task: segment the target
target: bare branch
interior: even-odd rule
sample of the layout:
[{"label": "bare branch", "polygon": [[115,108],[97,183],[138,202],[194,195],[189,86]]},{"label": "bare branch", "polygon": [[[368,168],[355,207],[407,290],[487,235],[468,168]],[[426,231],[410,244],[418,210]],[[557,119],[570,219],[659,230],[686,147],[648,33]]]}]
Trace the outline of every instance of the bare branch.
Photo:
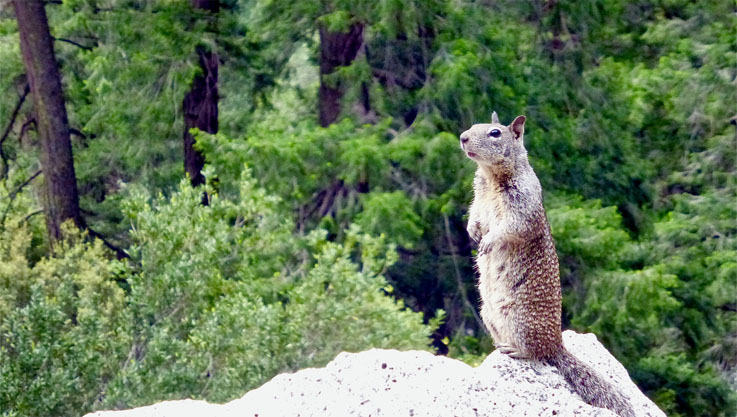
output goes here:
[{"label": "bare branch", "polygon": [[31,125],[35,125],[36,121],[34,117],[29,117],[24,123],[21,127],[21,130],[18,137],[19,141],[21,141],[27,131],[30,129]]},{"label": "bare branch", "polygon": [[25,222],[29,221],[32,216],[43,213],[43,210],[37,210],[33,212],[32,212],[26,216],[23,220]]},{"label": "bare branch", "polygon": [[118,260],[130,258],[130,255],[121,248],[115,245],[108,241],[105,237],[88,226],[87,225],[86,229],[91,237],[96,238],[101,240],[105,246],[115,253]]},{"label": "bare branch", "polygon": [[83,139],[87,139],[87,136],[83,133],[77,129],[73,128],[70,128],[69,130],[71,135],[72,134],[80,137]]},{"label": "bare branch", "polygon": [[11,112],[11,117],[9,122],[6,128],[3,132],[2,136],[0,136],[0,146],[5,141],[9,134],[19,113],[22,106],[27,96],[30,91],[30,88],[28,84],[26,84],[24,89],[12,113]]},{"label": "bare branch", "polygon": [[56,41],[66,42],[68,43],[76,46],[82,49],[91,51],[94,48],[89,46],[83,45],[75,41],[69,39],[63,38],[59,38],[51,37]]},{"label": "bare branch", "polygon": [[411,83],[405,80],[406,76],[401,78],[395,73],[387,70],[376,68],[372,68],[372,72],[373,76],[382,80],[385,80],[387,83],[397,85],[403,88],[407,89],[411,89],[412,87]]},{"label": "bare branch", "polygon": [[15,122],[25,100],[30,90],[29,86],[26,82],[23,92],[20,97],[11,115],[10,121],[0,137],[0,159],[2,159],[2,172],[0,172],[0,178],[6,178],[8,174],[9,169],[8,164],[8,159],[4,152],[2,145],[7,138]]},{"label": "bare branch", "polygon": [[18,193],[35,178],[43,172],[39,170],[27,179],[17,187],[16,188],[16,189],[9,193],[7,197],[11,199],[11,201],[14,200]]},{"label": "bare branch", "polygon": [[[16,197],[22,190],[28,184],[39,175],[43,171],[39,170],[8,194],[7,198],[10,199],[9,200],[0,220],[0,227],[4,228],[5,221],[14,201]],[[31,217],[29,214],[25,220]]]}]

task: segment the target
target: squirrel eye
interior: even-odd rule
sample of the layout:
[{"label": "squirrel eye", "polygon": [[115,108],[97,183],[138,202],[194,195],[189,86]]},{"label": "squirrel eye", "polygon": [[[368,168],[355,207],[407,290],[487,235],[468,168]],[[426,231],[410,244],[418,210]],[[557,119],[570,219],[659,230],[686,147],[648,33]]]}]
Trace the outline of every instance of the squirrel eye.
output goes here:
[{"label": "squirrel eye", "polygon": [[493,129],[489,131],[488,135],[492,137],[497,138],[501,136],[501,131],[498,129]]}]

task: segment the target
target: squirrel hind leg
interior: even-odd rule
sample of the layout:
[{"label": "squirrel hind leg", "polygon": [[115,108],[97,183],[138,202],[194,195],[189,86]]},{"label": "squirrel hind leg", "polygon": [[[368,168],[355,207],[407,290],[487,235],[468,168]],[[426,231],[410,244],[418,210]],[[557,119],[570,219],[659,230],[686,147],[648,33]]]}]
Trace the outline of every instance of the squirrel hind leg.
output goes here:
[{"label": "squirrel hind leg", "polygon": [[532,357],[525,352],[509,344],[501,343],[497,343],[499,344],[495,344],[497,350],[498,350],[502,353],[507,355],[515,359],[529,359]]}]

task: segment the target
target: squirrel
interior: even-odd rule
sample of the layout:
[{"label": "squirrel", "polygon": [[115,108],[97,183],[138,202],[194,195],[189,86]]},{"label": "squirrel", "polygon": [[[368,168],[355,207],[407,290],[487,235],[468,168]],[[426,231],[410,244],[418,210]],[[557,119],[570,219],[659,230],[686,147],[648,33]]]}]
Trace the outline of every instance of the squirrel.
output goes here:
[{"label": "squirrel", "polygon": [[539,360],[555,367],[587,404],[611,410],[623,417],[635,417],[634,409],[619,390],[601,377],[597,372],[567,351],[562,343],[561,324],[561,291],[558,258],[543,204],[541,185],[529,162],[523,139],[525,116],[519,116],[508,126],[499,123],[498,116],[494,111],[491,124],[476,124],[460,135],[460,147],[477,166],[473,187],[474,197],[469,212],[468,231],[470,238],[479,243],[476,260],[479,277],[478,285],[482,303],[481,316],[493,339],[497,349],[513,358]]}]

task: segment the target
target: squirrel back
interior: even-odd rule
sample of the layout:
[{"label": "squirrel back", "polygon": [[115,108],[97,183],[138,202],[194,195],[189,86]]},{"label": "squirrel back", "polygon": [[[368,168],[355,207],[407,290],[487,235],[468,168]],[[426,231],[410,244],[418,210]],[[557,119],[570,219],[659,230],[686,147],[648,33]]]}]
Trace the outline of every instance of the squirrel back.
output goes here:
[{"label": "squirrel back", "polygon": [[624,417],[634,417],[634,411],[620,391],[568,352],[563,345],[561,333],[561,292],[558,259],[542,200],[542,190],[538,179],[529,163],[523,140],[525,116],[519,116],[508,126],[502,125],[494,112],[491,124],[476,124],[460,135],[461,148],[478,166],[474,183],[474,198],[469,211],[468,233],[471,238],[479,243],[476,262],[479,273],[479,290],[482,300],[481,317],[500,351],[513,357],[540,360],[556,367],[579,395],[589,404],[610,409]]}]

